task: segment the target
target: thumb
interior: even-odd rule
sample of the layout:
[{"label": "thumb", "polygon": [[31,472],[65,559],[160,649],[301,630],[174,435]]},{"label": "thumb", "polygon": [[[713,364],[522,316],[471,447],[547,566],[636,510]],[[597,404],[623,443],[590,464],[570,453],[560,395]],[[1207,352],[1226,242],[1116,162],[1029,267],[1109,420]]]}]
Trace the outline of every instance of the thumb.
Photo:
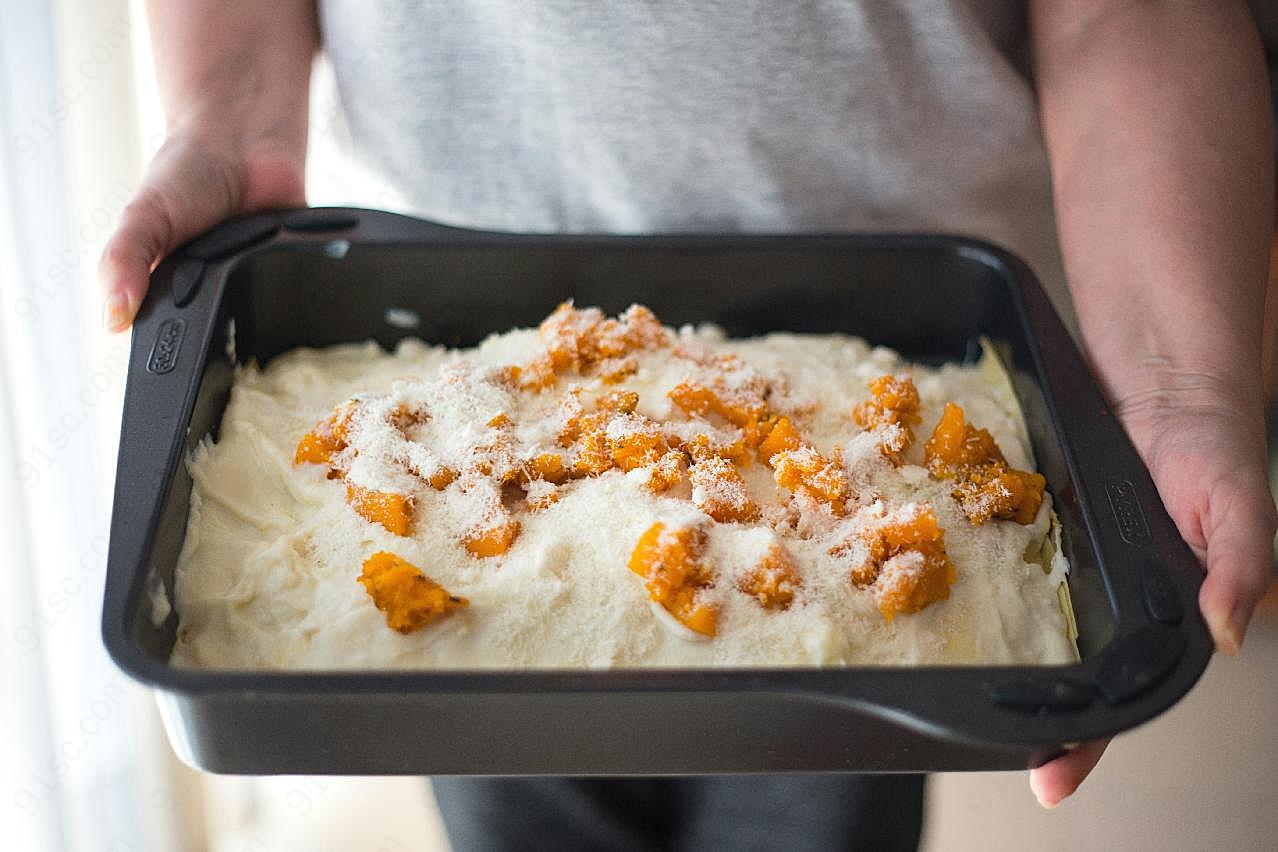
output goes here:
[{"label": "thumb", "polygon": [[1259,471],[1239,472],[1237,478],[1231,478],[1213,490],[1203,524],[1207,547],[1206,557],[1207,575],[1200,590],[1199,605],[1219,650],[1228,654],[1238,653],[1254,608],[1273,579],[1273,541],[1275,526],[1275,507],[1263,474]]}]

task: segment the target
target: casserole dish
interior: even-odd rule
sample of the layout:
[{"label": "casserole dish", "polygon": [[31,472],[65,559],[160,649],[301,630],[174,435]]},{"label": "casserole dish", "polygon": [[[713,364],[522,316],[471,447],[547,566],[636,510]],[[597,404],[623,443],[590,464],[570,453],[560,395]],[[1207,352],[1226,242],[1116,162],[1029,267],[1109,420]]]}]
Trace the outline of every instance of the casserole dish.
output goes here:
[{"label": "casserole dish", "polygon": [[[467,231],[371,210],[314,209],[268,213],[230,222],[182,247],[157,267],[135,327],[124,410],[103,615],[103,641],[122,670],[157,690],[166,726],[179,756],[201,769],[230,773],[449,774],[655,774],[794,771],[932,771],[1024,768],[1050,759],[1070,743],[1113,734],[1159,715],[1191,688],[1211,657],[1211,640],[1195,606],[1202,571],[1164,510],[1149,477],[1043,292],[1022,262],[997,248],[966,238],[921,235],[705,236],[536,236]],[[407,335],[452,346],[471,346],[491,332],[533,325],[567,297],[614,312],[641,301],[671,325],[713,321],[733,337],[777,331],[855,334],[923,363],[974,359],[986,337],[1004,357],[1061,525],[1082,661],[1070,666],[576,671],[364,672],[194,671],[168,666],[178,620],[171,608],[173,571],[185,534],[191,484],[185,461],[194,445],[217,430],[237,362],[265,362],[288,349],[372,339],[388,348]]]}]

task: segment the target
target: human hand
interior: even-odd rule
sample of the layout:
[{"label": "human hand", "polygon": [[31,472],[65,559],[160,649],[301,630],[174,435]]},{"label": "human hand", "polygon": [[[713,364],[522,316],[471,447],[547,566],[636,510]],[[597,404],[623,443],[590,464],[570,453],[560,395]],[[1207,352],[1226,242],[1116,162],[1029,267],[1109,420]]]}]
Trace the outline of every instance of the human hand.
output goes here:
[{"label": "human hand", "polygon": [[167,141],[156,155],[100,259],[99,274],[104,290],[103,323],[112,332],[129,327],[147,290],[151,271],[166,254],[188,239],[234,215],[276,207],[304,205],[304,163],[307,144],[310,73],[319,40],[315,0],[150,0],[147,7],[158,91],[167,122]]},{"label": "human hand", "polygon": [[[1231,656],[1239,653],[1252,612],[1272,581],[1275,508],[1267,483],[1265,438],[1260,398],[1237,391],[1237,377],[1190,372],[1172,372],[1163,374],[1150,389],[1130,394],[1114,406],[1148,467],[1171,518],[1207,571],[1198,602],[1218,650]],[[1087,743],[1030,772],[1030,787],[1041,804],[1051,808],[1073,793],[1097,764],[1109,740]]]},{"label": "human hand", "polygon": [[178,245],[229,217],[264,209],[304,205],[304,155],[268,139],[247,143],[211,129],[171,134],[150,165],[139,189],[123,212],[118,227],[104,249],[99,265],[99,276],[104,289],[103,324],[112,333],[129,328],[149,285],[152,268]]}]

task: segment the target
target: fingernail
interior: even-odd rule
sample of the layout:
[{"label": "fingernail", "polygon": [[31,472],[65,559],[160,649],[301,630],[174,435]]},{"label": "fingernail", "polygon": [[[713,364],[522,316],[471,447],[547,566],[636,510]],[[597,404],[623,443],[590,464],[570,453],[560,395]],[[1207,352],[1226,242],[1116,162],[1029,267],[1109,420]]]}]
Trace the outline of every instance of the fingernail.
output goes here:
[{"label": "fingernail", "polygon": [[1238,654],[1241,645],[1242,635],[1239,625],[1239,614],[1236,610],[1232,616],[1212,621],[1212,632],[1216,639],[1216,648],[1219,652],[1229,656],[1234,656]]},{"label": "fingernail", "polygon": [[112,293],[105,298],[103,305],[102,321],[105,329],[109,332],[121,331],[128,326],[132,318],[133,313],[127,296],[120,293]]},{"label": "fingernail", "polygon": [[1039,805],[1046,810],[1050,810],[1054,809],[1060,805],[1060,801],[1050,803],[1040,798],[1035,797]]},{"label": "fingernail", "polygon": [[1241,650],[1244,642],[1246,630],[1251,614],[1249,607],[1242,605],[1235,609],[1230,619],[1229,631],[1235,646],[1235,653]]}]

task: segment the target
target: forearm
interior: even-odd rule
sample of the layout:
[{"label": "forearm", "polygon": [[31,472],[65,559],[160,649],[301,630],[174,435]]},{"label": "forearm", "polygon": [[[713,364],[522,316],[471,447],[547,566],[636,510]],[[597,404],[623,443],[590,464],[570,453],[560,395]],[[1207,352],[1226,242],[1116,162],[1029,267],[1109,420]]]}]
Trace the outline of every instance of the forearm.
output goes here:
[{"label": "forearm", "polygon": [[160,94],[170,135],[189,132],[234,134],[238,143],[251,147],[260,143],[297,158],[305,154],[311,64],[319,44],[314,0],[148,0],[148,15]]},{"label": "forearm", "polygon": [[[1030,16],[1041,117],[1050,160],[1063,261],[1090,360],[1152,474],[1165,507],[1207,572],[1198,601],[1219,650],[1237,653],[1253,608],[1270,579],[1275,518],[1264,469],[1264,439],[1260,395],[1260,341],[1269,240],[1273,229],[1273,157],[1270,107],[1259,41],[1243,0],[1030,0]],[[1105,743],[1092,743],[1032,771],[1031,788],[1048,807],[1070,794],[1097,763]]]},{"label": "forearm", "polygon": [[1259,41],[1244,3],[1234,0],[1195,2],[1075,2],[1071,0],[1034,0],[1030,11],[1043,129],[1049,151],[1064,262],[1089,357],[1131,426],[1147,410],[1155,416],[1170,391],[1192,404],[1195,394],[1216,395],[1222,380],[1231,383],[1230,397],[1259,404],[1261,317],[1273,214],[1272,127],[1264,66]]}]

